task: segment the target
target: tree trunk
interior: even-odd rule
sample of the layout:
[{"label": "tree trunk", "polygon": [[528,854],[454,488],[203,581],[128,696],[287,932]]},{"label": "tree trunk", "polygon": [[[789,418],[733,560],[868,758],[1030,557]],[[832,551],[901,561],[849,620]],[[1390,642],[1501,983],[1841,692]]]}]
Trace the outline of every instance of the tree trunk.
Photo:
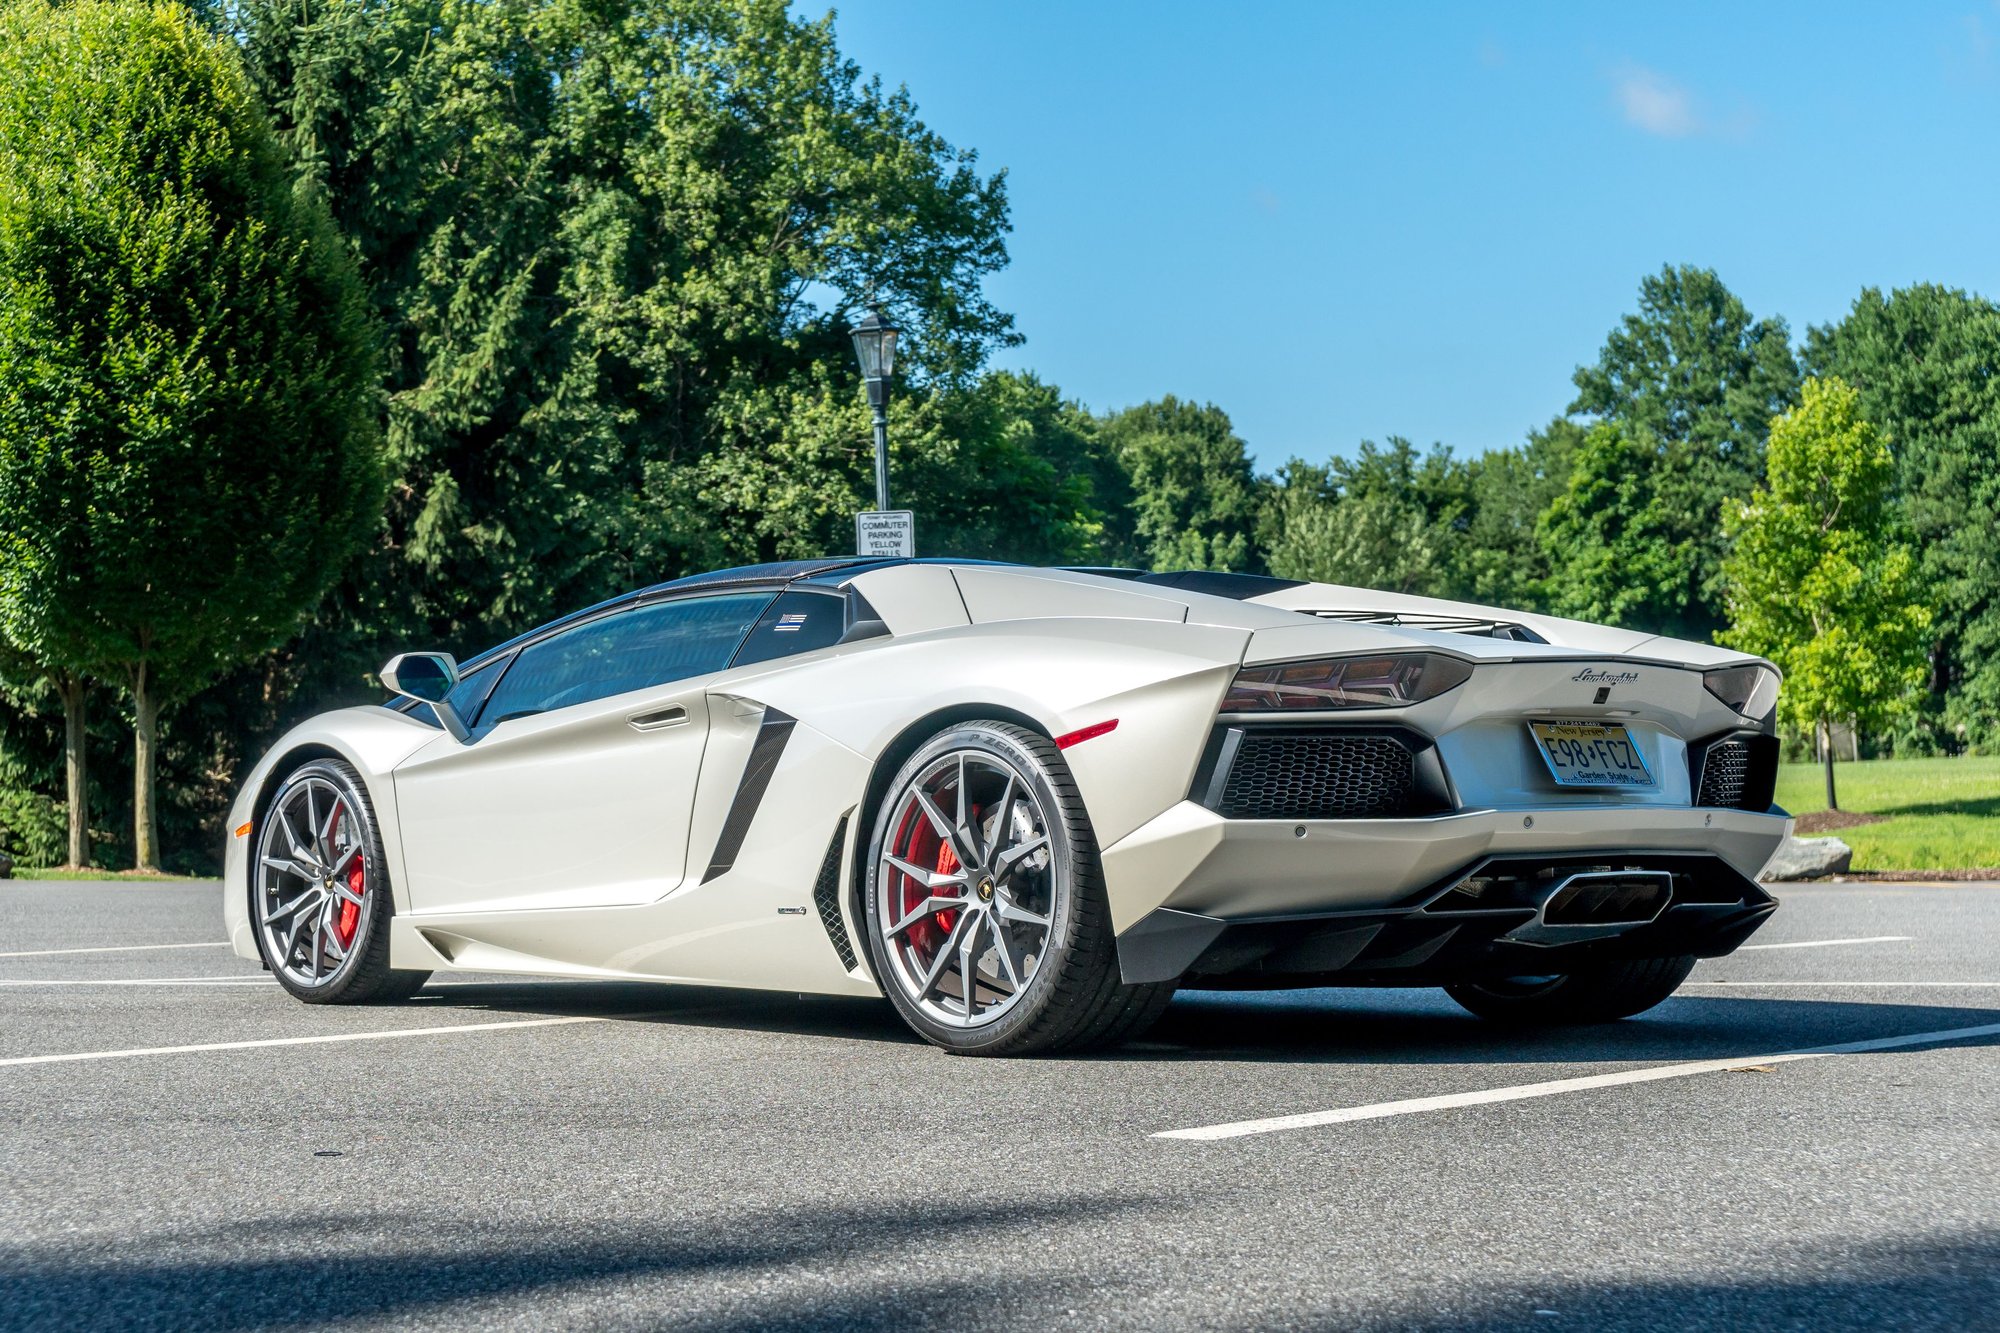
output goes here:
[{"label": "tree trunk", "polygon": [[1822,718],[1820,725],[1824,738],[1823,755],[1825,796],[1828,810],[1835,811],[1839,809],[1837,802],[1834,765],[1835,761],[1833,729],[1830,719]]},{"label": "tree trunk", "polygon": [[63,703],[65,716],[65,767],[68,835],[67,844],[67,867],[80,870],[89,864],[89,790],[87,764],[87,682],[79,675],[65,672],[57,674],[56,681]]},{"label": "tree trunk", "polygon": [[146,664],[142,659],[133,675],[133,696],[135,716],[134,788],[133,792],[135,868],[144,871],[159,870],[156,842],[156,808],[154,782],[158,705],[149,684]]}]

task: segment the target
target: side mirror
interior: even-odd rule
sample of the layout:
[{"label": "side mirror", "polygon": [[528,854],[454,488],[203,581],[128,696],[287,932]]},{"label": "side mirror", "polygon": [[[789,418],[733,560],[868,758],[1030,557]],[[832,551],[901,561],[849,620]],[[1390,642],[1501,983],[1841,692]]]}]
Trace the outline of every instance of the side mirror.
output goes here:
[{"label": "side mirror", "polygon": [[460,679],[457,664],[453,655],[442,653],[404,653],[392,658],[378,673],[384,685],[397,695],[429,704],[446,729],[461,743],[469,741],[471,734],[454,707],[445,701]]}]

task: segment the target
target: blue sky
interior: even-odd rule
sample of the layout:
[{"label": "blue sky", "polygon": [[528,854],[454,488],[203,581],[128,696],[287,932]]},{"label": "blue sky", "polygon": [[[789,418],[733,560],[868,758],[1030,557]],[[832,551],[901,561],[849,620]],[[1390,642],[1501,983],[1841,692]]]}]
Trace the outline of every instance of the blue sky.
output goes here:
[{"label": "blue sky", "polygon": [[1795,334],[1840,316],[1863,286],[1935,281],[2000,296],[2000,3],[1617,5],[1056,4],[1033,0],[847,0],[836,8],[841,47],[868,71],[909,87],[928,125],[1010,175],[1013,264],[989,288],[1028,339],[999,364],[1032,369],[1098,410],[1172,393],[1224,406],[1266,471],[1294,454],[1316,460],[1395,433],[1472,452],[1511,443],[1568,405],[1571,374],[1634,301],[1639,278],[1668,261],[1713,266],[1757,315],[1784,315]]}]

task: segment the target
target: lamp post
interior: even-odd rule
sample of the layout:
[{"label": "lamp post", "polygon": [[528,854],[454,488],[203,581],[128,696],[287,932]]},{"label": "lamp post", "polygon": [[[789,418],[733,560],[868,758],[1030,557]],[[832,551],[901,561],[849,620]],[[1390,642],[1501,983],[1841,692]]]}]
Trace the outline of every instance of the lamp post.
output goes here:
[{"label": "lamp post", "polygon": [[883,317],[879,309],[871,307],[867,315],[851,329],[851,334],[872,409],[876,472],[877,511],[889,510],[887,431],[886,411],[890,377],[893,372],[898,330]]}]

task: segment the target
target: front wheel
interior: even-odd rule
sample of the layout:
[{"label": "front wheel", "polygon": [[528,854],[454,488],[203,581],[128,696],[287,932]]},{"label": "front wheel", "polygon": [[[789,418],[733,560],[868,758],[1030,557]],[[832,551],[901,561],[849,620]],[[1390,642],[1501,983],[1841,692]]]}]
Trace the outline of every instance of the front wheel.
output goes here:
[{"label": "front wheel", "polygon": [[1584,1025],[1610,1022],[1642,1013],[1669,998],[1690,973],[1696,961],[1691,955],[1664,958],[1610,962],[1565,974],[1527,976],[1462,983],[1446,986],[1447,994],[1468,1011],[1487,1019],[1519,1025]]},{"label": "front wheel", "polygon": [[973,721],[944,730],[921,747],[896,776],[876,816],[869,857],[865,912],[870,955],[887,994],[903,1019],[922,1037],[955,1054],[1014,1055],[1110,1044],[1137,1034],[1171,999],[1173,984],[1126,986],[1120,980],[1113,933],[1091,828],[1066,765],[1052,742],[1027,728],[996,721]]},{"label": "front wheel", "polygon": [[284,989],[307,1003],[349,1003],[406,998],[424,985],[429,973],[389,968],[389,922],[393,909],[384,852],[371,805],[358,773],[342,761],[325,759],[308,762],[287,775],[264,815],[250,871],[252,920],[262,958]]}]

